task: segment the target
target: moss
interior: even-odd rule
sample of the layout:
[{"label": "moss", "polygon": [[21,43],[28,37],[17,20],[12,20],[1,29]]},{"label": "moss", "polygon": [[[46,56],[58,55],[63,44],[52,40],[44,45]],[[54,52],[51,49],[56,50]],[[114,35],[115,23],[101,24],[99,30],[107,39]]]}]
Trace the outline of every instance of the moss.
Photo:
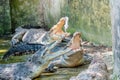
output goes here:
[{"label": "moss", "polygon": [[7,32],[10,31],[11,26],[10,25],[10,16],[9,11],[10,13],[9,6],[9,0],[1,0],[0,3],[0,35],[3,34],[9,33]]},{"label": "moss", "polygon": [[61,13],[61,16],[64,15],[68,16],[70,18],[69,25],[70,27],[68,31],[72,33],[75,31],[78,31],[82,33],[82,35],[83,39],[93,42],[100,44],[111,46],[112,44],[112,39],[111,30],[110,17],[109,10],[110,12],[109,3],[108,5],[109,1],[107,0],[96,0],[98,1],[91,0],[87,1],[89,0],[72,0],[71,2],[70,0],[68,4],[67,2],[63,9]]},{"label": "moss", "polygon": [[11,24],[16,27],[23,25],[29,24],[36,25],[40,25],[40,27],[43,21],[42,20],[43,15],[40,13],[43,13],[39,11],[40,0],[39,2],[39,0],[35,1],[37,0],[28,1],[30,0],[12,0],[11,4],[12,10],[12,15],[11,13],[13,23]]}]

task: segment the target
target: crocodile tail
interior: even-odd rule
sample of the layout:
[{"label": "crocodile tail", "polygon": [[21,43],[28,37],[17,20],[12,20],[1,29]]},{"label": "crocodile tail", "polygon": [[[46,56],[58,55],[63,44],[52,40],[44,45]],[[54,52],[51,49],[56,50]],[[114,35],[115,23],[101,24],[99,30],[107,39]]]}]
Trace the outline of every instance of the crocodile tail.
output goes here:
[{"label": "crocodile tail", "polygon": [[29,44],[22,42],[18,44],[13,47],[13,46],[3,55],[2,59],[6,59],[11,56],[14,55],[21,55],[22,54],[35,52],[39,49],[45,46],[41,44]]}]

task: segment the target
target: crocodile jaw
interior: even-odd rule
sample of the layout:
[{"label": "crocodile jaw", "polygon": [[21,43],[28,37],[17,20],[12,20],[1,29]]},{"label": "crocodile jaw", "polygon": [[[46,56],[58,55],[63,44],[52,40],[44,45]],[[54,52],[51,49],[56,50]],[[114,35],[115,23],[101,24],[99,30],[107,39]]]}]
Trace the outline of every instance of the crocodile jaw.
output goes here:
[{"label": "crocodile jaw", "polygon": [[73,50],[80,49],[81,48],[80,44],[81,46],[81,34],[79,32],[75,32],[72,39],[71,39],[69,47]]}]

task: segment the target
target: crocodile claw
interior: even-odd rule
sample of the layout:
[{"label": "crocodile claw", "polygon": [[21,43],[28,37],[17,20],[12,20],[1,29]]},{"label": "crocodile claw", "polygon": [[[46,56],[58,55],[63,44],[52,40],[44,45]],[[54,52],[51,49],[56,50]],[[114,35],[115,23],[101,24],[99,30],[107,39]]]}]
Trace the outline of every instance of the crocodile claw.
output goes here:
[{"label": "crocodile claw", "polygon": [[54,68],[54,64],[52,64],[47,68],[46,67],[45,72],[56,72],[58,70]]}]

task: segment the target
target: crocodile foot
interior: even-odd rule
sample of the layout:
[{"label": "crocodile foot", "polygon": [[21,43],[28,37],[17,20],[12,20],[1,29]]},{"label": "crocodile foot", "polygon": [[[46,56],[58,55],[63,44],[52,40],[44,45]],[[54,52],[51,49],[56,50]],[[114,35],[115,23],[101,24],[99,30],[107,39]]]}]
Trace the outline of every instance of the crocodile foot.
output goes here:
[{"label": "crocodile foot", "polygon": [[58,70],[54,68],[54,64],[52,64],[47,68],[46,67],[45,72],[56,72]]}]

